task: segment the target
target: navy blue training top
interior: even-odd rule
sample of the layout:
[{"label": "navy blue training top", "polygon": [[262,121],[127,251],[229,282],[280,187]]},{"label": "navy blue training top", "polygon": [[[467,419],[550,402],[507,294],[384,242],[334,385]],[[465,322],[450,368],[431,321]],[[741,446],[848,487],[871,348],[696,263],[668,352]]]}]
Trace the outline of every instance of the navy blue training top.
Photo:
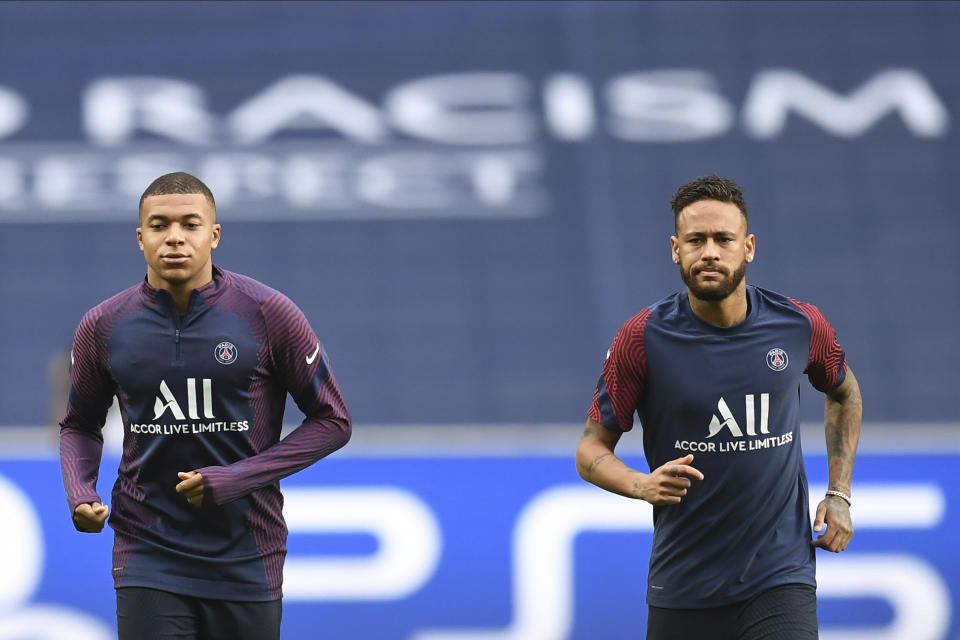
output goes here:
[{"label": "navy blue training top", "polygon": [[757,287],[747,286],[748,312],[744,321],[732,327],[720,327],[704,322],[692,312],[686,291],[671,295],[630,318],[620,329],[608,353],[588,416],[610,429],[630,431],[635,411],[640,417],[646,459],[651,470],[691,452],[705,480],[695,480],[680,504],[654,508],[654,537],[649,569],[647,599],[649,605],[670,608],[705,608],[743,601],[763,590],[787,583],[816,584],[807,484],[799,437],[799,386],[803,375],[820,391],[831,391],[845,379],[845,356],[830,325],[816,307]]},{"label": "navy blue training top", "polygon": [[[101,432],[112,397],[117,396],[123,423],[123,449],[108,522],[115,532],[112,573],[116,587],[148,587],[204,598],[247,601],[280,599],[287,533],[278,481],[345,445],[351,434],[350,418],[321,344],[300,310],[286,296],[250,278],[214,267],[212,281],[192,292],[186,314],[180,315],[169,293],[142,282],[101,303],[86,314],[77,329],[73,346],[69,403],[60,434],[61,465],[70,513],[81,503],[102,502],[96,490],[103,441]],[[194,507],[176,490],[179,470],[202,472],[205,491],[203,505]],[[302,423],[280,441],[285,399],[288,391],[306,416]]]}]

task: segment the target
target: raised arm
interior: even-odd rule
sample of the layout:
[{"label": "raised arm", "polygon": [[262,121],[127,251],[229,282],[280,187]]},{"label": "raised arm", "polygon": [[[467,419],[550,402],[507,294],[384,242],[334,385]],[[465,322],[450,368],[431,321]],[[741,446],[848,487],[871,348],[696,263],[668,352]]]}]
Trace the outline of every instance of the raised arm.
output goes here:
[{"label": "raised arm", "polygon": [[831,391],[825,393],[825,434],[828,459],[829,481],[828,494],[818,506],[814,527],[815,532],[820,532],[825,522],[828,531],[813,541],[813,545],[835,552],[844,551],[854,533],[847,499],[851,499],[851,487],[852,473],[862,420],[862,401],[859,386],[852,371],[848,366],[843,382]]},{"label": "raised arm", "polygon": [[608,429],[592,419],[588,419],[583,435],[578,446],[575,459],[578,472],[583,479],[605,490],[627,497],[644,500],[656,506],[663,506],[680,503],[691,484],[690,478],[703,479],[703,473],[691,466],[694,457],[690,455],[667,462],[648,474],[632,469],[614,454],[614,450],[623,432]]}]

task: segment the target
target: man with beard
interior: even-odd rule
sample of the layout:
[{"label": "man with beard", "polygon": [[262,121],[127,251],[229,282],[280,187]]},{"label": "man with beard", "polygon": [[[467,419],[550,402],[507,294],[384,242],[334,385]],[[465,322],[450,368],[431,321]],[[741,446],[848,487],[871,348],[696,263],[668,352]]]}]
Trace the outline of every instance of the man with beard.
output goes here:
[{"label": "man with beard", "polygon": [[[851,541],[851,478],[861,419],[861,393],[832,327],[815,306],[745,283],[746,264],[755,256],[755,236],[747,232],[747,209],[740,188],[730,179],[707,175],[680,187],[672,200],[676,233],[670,240],[672,258],[687,288],[646,308],[623,324],[608,353],[575,459],[580,476],[603,489],[653,504],[654,534],[647,585],[648,640],[816,640],[815,548],[841,553]],[[825,424],[830,486],[817,508],[811,533],[808,491],[799,438],[799,385],[804,374],[825,397]],[[639,415],[649,474],[627,467],[613,452],[623,432],[632,429],[634,411]]]}]

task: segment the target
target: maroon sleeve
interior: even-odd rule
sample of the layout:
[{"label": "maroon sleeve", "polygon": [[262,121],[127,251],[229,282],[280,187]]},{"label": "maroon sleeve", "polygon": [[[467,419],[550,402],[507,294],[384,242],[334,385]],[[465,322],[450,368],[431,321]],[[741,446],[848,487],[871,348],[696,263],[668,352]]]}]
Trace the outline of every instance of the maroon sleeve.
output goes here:
[{"label": "maroon sleeve", "polygon": [[102,339],[97,333],[98,310],[94,308],[84,316],[76,332],[71,357],[71,387],[66,415],[60,423],[60,455],[62,476],[71,515],[79,504],[101,501],[96,489],[103,444],[102,431],[107,412],[115,394],[115,384],[108,370],[105,358],[106,350]]},{"label": "maroon sleeve", "polygon": [[588,416],[595,421],[612,430],[630,431],[633,425],[633,415],[639,404],[645,388],[646,358],[644,342],[645,327],[651,312],[646,309],[628,320],[621,328],[615,337],[607,355]]},{"label": "maroon sleeve", "polygon": [[301,424],[280,441],[256,455],[228,466],[206,467],[198,470],[204,477],[204,484],[218,505],[241,497],[303,469],[345,445],[351,436],[352,428],[349,414],[326,355],[321,344],[301,311],[285,296],[276,292],[262,305],[272,362],[272,372],[291,395],[305,416]]},{"label": "maroon sleeve", "polygon": [[818,308],[810,304],[791,299],[791,302],[804,312],[810,322],[812,330],[808,363],[804,371],[813,386],[821,392],[831,391],[841,384],[845,378],[846,372],[846,361],[845,354],[837,339],[835,331]]}]

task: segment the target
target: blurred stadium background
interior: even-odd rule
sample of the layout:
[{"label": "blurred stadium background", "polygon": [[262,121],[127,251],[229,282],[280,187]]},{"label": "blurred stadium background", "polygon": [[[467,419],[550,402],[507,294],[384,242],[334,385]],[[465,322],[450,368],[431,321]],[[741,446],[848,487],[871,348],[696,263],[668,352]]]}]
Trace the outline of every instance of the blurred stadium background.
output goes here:
[{"label": "blurred stadium background", "polygon": [[[0,3],[0,506],[4,577],[0,582],[0,640],[100,640],[114,635],[108,536],[76,535],[66,512],[55,449],[72,333],[85,309],[143,277],[134,235],[137,196],[159,173],[185,169],[208,181],[218,200],[224,238],[214,260],[283,290],[301,306],[324,341],[355,419],[355,441],[326,461],[284,482],[291,531],[283,638],[548,640],[641,638],[650,519],[643,506],[610,497],[578,480],[571,459],[608,343],[624,318],[682,285],[667,255],[672,190],[695,175],[717,172],[737,179],[745,189],[759,252],[747,281],[818,304],[836,328],[862,386],[866,410],[854,488],[857,537],[845,555],[818,558],[823,639],[960,640],[960,483],[953,472],[960,460],[957,413],[960,219],[957,214],[960,3],[571,2],[129,3]],[[804,444],[812,484],[826,482],[820,395],[803,388]],[[114,418],[100,483],[109,495],[120,429]],[[633,433],[621,442],[628,459],[641,466],[640,437]]]}]

